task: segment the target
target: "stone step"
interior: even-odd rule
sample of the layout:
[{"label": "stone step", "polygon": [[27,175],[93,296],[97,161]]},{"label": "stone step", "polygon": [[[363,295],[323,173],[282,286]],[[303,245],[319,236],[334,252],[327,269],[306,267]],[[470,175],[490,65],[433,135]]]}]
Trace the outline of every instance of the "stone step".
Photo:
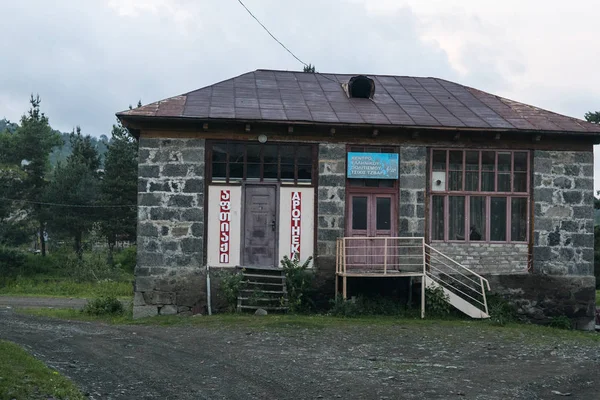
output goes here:
[{"label": "stone step", "polygon": [[277,279],[281,279],[279,280],[285,279],[285,277],[281,275],[276,275],[256,274],[251,274],[243,273],[244,278],[245,277],[260,278]]},{"label": "stone step", "polygon": [[251,281],[242,281],[248,284],[256,285],[275,286],[284,286],[285,284],[286,283],[280,282],[275,283],[271,282],[267,282]]},{"label": "stone step", "polygon": [[289,300],[287,298],[269,297],[251,298],[253,297],[238,297],[238,301],[250,301],[248,300],[257,301],[275,301],[280,302],[282,299],[285,303],[286,302]]},{"label": "stone step", "polygon": [[254,292],[258,292],[262,294],[280,294],[285,295],[288,293],[285,291],[267,290],[247,289],[241,289],[240,292],[248,292],[252,293]]}]

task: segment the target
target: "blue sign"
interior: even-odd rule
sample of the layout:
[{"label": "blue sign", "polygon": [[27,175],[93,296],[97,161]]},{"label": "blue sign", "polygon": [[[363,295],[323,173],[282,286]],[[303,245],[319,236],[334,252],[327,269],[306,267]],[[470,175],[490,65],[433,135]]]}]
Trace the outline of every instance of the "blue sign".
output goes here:
[{"label": "blue sign", "polygon": [[397,153],[372,153],[348,152],[347,173],[348,178],[365,179],[398,179],[398,165],[399,161]]}]

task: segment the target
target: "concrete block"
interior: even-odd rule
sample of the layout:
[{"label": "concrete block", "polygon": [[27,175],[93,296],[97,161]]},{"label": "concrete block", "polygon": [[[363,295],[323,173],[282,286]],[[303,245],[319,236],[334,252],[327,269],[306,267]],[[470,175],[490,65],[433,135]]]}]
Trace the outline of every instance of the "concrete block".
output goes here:
[{"label": "concrete block", "polygon": [[136,319],[149,317],[153,317],[158,315],[158,307],[156,306],[133,306],[133,318]]}]

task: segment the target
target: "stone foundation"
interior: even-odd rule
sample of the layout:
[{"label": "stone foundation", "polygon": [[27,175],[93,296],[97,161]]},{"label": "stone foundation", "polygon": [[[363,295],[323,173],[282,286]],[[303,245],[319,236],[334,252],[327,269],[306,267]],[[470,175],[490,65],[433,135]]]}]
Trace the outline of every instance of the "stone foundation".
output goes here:
[{"label": "stone foundation", "polygon": [[566,316],[571,320],[574,329],[585,330],[594,330],[595,296],[595,278],[587,276],[555,276],[536,274],[508,274],[504,275],[488,275],[484,276],[490,281],[492,292],[500,295],[516,307],[518,313],[532,322],[539,324],[548,324],[553,317]]},{"label": "stone foundation", "polygon": [[478,273],[486,273],[490,274],[503,273],[524,273],[527,271],[528,257],[528,244],[506,244],[484,243],[449,243],[435,242],[431,244],[433,248],[441,252],[454,260]]}]

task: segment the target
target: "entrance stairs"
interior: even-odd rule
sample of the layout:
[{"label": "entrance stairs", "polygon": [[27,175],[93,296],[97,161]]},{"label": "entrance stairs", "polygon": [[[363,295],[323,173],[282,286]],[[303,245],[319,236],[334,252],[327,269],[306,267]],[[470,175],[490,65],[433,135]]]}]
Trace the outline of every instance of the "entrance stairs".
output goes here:
[{"label": "entrance stairs", "polygon": [[237,312],[244,311],[262,309],[269,311],[274,311],[285,312],[288,308],[288,299],[284,271],[278,268],[256,267],[244,267],[241,271],[243,276],[242,285],[237,300]]},{"label": "entrance stairs", "polygon": [[[448,303],[470,317],[480,319],[489,317],[487,301],[487,293],[490,289],[488,280],[425,243],[424,237],[347,237],[337,239],[336,274],[338,278],[342,277],[342,295],[346,298],[347,279],[361,277],[370,278],[393,277],[405,277],[420,278],[422,286],[421,291],[421,316],[425,316],[425,288],[434,289],[441,288]],[[337,291],[338,279],[336,279],[336,295]]]}]

